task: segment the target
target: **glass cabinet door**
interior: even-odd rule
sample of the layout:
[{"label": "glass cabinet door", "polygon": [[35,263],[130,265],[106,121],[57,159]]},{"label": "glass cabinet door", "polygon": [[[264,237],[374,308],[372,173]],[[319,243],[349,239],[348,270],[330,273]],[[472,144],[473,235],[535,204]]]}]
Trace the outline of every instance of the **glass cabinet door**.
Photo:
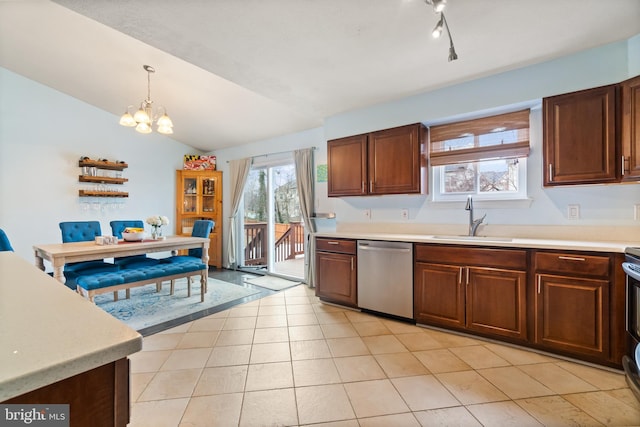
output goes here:
[{"label": "glass cabinet door", "polygon": [[196,213],[198,208],[197,197],[198,199],[197,188],[197,178],[193,177],[184,177],[182,183],[183,193],[183,200],[182,213]]},{"label": "glass cabinet door", "polygon": [[206,213],[210,213],[214,212],[215,208],[216,181],[215,178],[203,178],[202,183],[201,189],[202,199],[202,212]]}]

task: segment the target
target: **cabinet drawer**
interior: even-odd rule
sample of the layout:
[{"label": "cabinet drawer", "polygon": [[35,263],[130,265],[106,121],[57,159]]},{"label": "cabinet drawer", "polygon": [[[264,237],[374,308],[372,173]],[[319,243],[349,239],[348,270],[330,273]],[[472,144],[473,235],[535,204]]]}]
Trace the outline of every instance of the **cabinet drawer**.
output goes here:
[{"label": "cabinet drawer", "polygon": [[493,268],[501,268],[517,270],[526,270],[527,266],[527,250],[511,249],[479,248],[472,248],[457,246],[447,246],[446,245],[415,245],[415,260],[425,262],[443,264],[486,267]]},{"label": "cabinet drawer", "polygon": [[537,252],[535,256],[535,267],[537,272],[542,271],[561,273],[568,273],[583,276],[608,277],[610,269],[610,260],[609,256],[589,255],[570,253],[542,252]]},{"label": "cabinet drawer", "polygon": [[320,238],[316,238],[316,251],[325,251],[330,252],[352,254],[356,254],[356,241],[352,240],[338,239],[322,238],[318,237]]}]

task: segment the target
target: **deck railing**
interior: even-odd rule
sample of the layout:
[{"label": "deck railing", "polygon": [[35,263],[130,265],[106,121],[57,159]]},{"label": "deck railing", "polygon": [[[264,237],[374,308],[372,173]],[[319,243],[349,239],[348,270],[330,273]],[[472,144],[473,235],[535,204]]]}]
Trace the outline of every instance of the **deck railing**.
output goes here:
[{"label": "deck railing", "polygon": [[[304,225],[300,222],[293,222],[288,224],[276,224],[275,262],[282,261],[295,258],[298,255],[304,254]],[[260,223],[245,223],[244,244],[245,265],[266,265],[268,252],[267,249],[267,223],[262,222]]]}]

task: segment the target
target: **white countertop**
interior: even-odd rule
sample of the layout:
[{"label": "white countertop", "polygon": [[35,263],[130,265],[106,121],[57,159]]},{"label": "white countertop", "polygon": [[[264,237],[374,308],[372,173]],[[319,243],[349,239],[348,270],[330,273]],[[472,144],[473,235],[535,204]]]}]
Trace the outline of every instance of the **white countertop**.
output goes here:
[{"label": "white countertop", "polygon": [[317,237],[344,238],[366,240],[375,240],[398,241],[418,243],[449,244],[479,246],[548,249],[624,253],[626,247],[633,246],[639,246],[637,242],[590,241],[517,238],[512,238],[481,236],[476,238],[466,236],[448,235],[395,234],[391,233],[356,232],[340,231],[342,232],[318,232],[313,234]]},{"label": "white countertop", "polygon": [[141,350],[142,346],[141,335],[66,287],[13,252],[0,252],[0,402],[117,360]]}]

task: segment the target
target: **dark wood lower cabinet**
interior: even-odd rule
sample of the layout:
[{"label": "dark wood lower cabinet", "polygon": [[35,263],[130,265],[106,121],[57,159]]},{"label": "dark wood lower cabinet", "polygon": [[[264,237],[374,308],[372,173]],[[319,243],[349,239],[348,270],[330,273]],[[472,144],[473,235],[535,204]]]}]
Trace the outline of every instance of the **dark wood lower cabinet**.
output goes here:
[{"label": "dark wood lower cabinet", "polygon": [[129,406],[129,359],[124,358],[24,394],[3,402],[7,404],[70,404],[70,427],[125,427],[129,422],[130,417]]},{"label": "dark wood lower cabinet", "polygon": [[356,241],[345,239],[334,239],[316,238],[316,295],[320,298],[327,301],[334,302],[353,307],[357,307],[357,272]]}]

